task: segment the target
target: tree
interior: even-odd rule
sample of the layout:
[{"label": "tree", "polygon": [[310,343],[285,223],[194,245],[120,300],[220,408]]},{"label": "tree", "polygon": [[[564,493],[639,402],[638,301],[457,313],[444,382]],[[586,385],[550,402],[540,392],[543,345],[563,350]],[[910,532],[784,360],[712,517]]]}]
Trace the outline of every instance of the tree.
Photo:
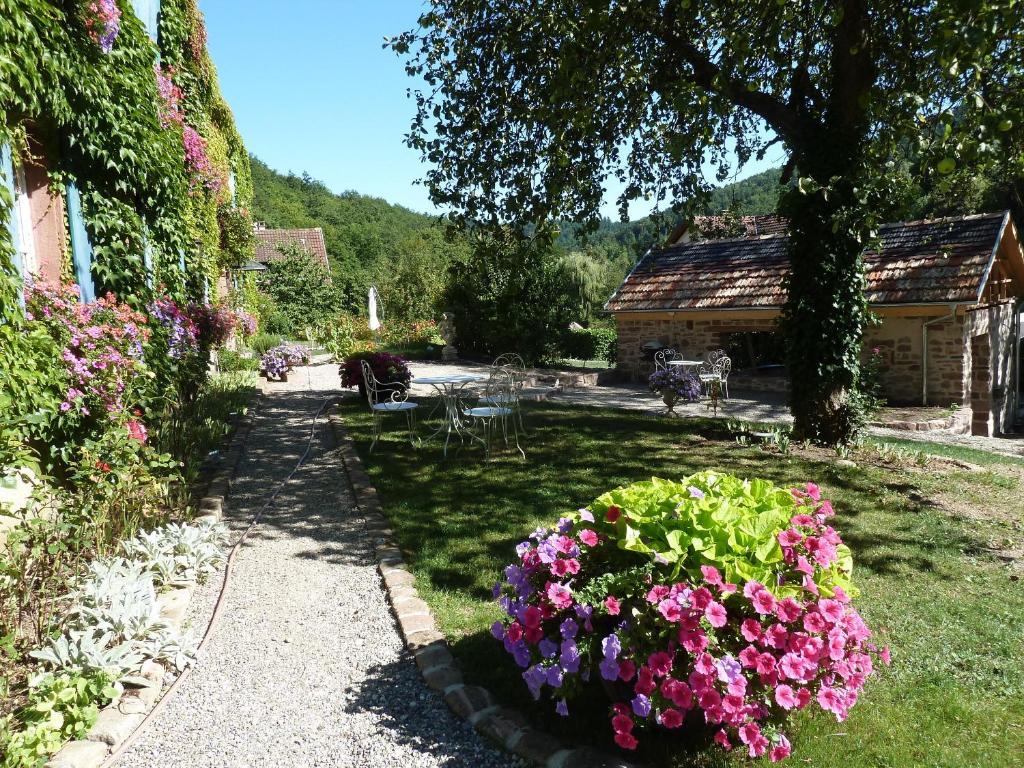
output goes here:
[{"label": "tree", "polygon": [[432,164],[426,179],[435,203],[454,209],[456,219],[495,226],[562,219],[596,221],[606,182],[613,177],[625,186],[618,201],[624,218],[631,200],[651,198],[681,211],[699,209],[711,190],[701,168],[710,160],[726,178],[732,146],[739,165],[777,143],[789,155],[782,183],[797,175],[797,184],[781,193],[780,210],[791,218],[790,273],[784,319],[792,384],[791,404],[798,434],[832,443],[847,440],[856,428],[859,356],[867,314],[861,253],[898,192],[891,164],[909,142],[943,174],[998,153],[1000,134],[1020,129],[1023,42],[1016,0],[751,0],[625,0],[583,3],[571,0],[434,0],[415,29],[390,41],[395,51],[408,57],[407,72],[424,78],[427,88],[415,93],[418,109],[408,141]]},{"label": "tree", "polygon": [[340,310],[340,298],[338,292],[331,283],[329,274],[324,266],[295,244],[284,244],[277,248],[285,255],[284,259],[269,262],[266,271],[261,273],[258,282],[260,290],[271,297],[280,316],[273,319],[274,330],[288,334],[296,334],[306,327],[320,325],[331,321]]},{"label": "tree", "polygon": [[444,303],[452,313],[460,351],[472,354],[492,356],[507,352],[517,352],[529,364],[534,364],[552,353],[578,306],[557,251],[542,241],[524,239],[509,230],[490,236],[480,235],[474,240],[472,253],[465,260],[451,264]]}]

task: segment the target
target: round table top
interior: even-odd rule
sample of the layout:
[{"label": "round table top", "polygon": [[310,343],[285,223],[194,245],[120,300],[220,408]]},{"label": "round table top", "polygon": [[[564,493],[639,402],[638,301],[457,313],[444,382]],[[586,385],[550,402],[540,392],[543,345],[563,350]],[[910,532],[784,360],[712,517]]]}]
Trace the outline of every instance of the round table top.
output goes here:
[{"label": "round table top", "polygon": [[439,385],[452,384],[461,384],[487,380],[488,374],[478,374],[466,373],[464,374],[453,374],[423,377],[417,377],[411,380],[413,384]]},{"label": "round table top", "polygon": [[675,360],[667,361],[667,365],[684,367],[697,366],[702,364],[705,362],[702,360],[691,360],[677,359]]}]

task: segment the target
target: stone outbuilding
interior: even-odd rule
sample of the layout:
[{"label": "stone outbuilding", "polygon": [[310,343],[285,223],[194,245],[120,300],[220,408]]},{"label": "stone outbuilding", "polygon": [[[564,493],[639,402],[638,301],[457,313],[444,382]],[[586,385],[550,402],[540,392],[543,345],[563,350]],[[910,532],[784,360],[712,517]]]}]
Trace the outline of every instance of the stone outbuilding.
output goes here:
[{"label": "stone outbuilding", "polygon": [[[879,232],[879,249],[864,253],[867,299],[879,322],[868,329],[864,353],[882,356],[881,385],[890,404],[958,406],[971,409],[971,431],[984,436],[1013,431],[1024,415],[1022,368],[1024,353],[1024,260],[1016,226],[1007,212],[884,225]],[[617,321],[619,367],[633,375],[647,373],[653,364],[642,348],[650,341],[670,346],[687,357],[699,358],[716,348],[735,349],[734,358],[745,357],[746,369],[730,380],[730,388],[774,389],[786,387],[784,371],[779,365],[760,365],[755,349],[780,348],[773,334],[786,297],[785,278],[788,270],[786,232],[696,241],[679,232],[671,244],[647,252],[606,305]],[[752,223],[743,221],[748,234]]]}]

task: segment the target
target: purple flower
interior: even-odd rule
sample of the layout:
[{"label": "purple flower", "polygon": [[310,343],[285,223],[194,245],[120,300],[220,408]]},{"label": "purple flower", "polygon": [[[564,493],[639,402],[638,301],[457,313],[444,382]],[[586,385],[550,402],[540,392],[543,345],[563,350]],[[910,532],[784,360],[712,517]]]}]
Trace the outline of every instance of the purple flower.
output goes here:
[{"label": "purple flower", "polygon": [[569,713],[566,700],[561,698],[556,704],[556,713],[563,717],[568,716]]},{"label": "purple flower", "polygon": [[726,654],[716,662],[719,680],[726,683],[731,683],[741,674],[742,666],[733,656]]},{"label": "purple flower", "polygon": [[602,649],[604,658],[613,660],[617,658],[621,651],[621,644],[617,635],[613,633],[602,640]]},{"label": "purple flower", "polygon": [[579,628],[577,622],[570,618],[566,618],[560,625],[560,633],[563,638],[571,639],[576,637]]},{"label": "purple flower", "polygon": [[538,647],[541,654],[544,658],[553,658],[558,654],[559,648],[557,644],[548,638],[543,638]]},{"label": "purple flower", "polygon": [[521,558],[533,547],[528,541],[524,541],[517,545],[515,550],[518,556]]},{"label": "purple flower", "polygon": [[504,626],[501,621],[495,621],[491,627],[491,634],[498,640],[503,640],[505,636]]},{"label": "purple flower", "polygon": [[706,498],[704,492],[694,486],[689,486],[688,490],[692,498],[702,499]]},{"label": "purple flower", "polygon": [[553,666],[546,669],[546,683],[553,688],[558,688],[562,685],[564,674],[563,670],[557,666]]},{"label": "purple flower", "polygon": [[539,665],[532,665],[522,675],[534,699],[539,699],[541,690],[547,679],[545,669]]},{"label": "purple flower", "polygon": [[606,658],[598,665],[603,679],[610,681],[614,681],[618,678],[620,671],[620,664],[613,658]]},{"label": "purple flower", "polygon": [[560,533],[564,534],[568,533],[571,529],[573,525],[573,521],[569,518],[563,518],[560,518],[558,523],[557,528]]},{"label": "purple flower", "polygon": [[[524,641],[520,640],[518,643],[514,644],[510,652],[512,653],[514,659],[518,666],[524,668],[528,666],[530,662],[530,653],[528,648]],[[507,635],[505,640],[508,641]]]},{"label": "purple flower", "polygon": [[640,717],[646,717],[650,714],[651,708],[651,701],[646,695],[638,694],[631,702],[633,712]]},{"label": "purple flower", "polygon": [[537,549],[540,561],[546,564],[549,564],[555,561],[558,557],[559,552],[555,544],[550,539],[546,539],[539,544]]},{"label": "purple flower", "polygon": [[595,521],[594,516],[590,510],[584,508],[579,510],[580,520],[592,523],[596,522]]},{"label": "purple flower", "polygon": [[573,639],[567,639],[562,643],[559,661],[562,668],[568,673],[575,673],[579,671],[580,663],[580,656],[577,645]]}]

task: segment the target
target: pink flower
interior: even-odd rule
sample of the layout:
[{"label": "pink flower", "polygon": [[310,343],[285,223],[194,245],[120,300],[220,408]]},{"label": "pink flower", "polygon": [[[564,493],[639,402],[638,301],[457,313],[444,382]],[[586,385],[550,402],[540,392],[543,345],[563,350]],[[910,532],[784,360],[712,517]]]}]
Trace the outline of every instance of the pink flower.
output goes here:
[{"label": "pink flower", "polygon": [[631,660],[625,660],[620,663],[619,670],[619,679],[625,682],[630,681],[636,673],[636,664]]},{"label": "pink flower", "polygon": [[778,649],[784,649],[789,636],[788,632],[781,624],[775,623],[765,632],[765,643],[771,647]]},{"label": "pink flower", "polygon": [[706,582],[712,585],[718,586],[722,584],[722,577],[719,571],[714,566],[701,566],[701,571]]},{"label": "pink flower", "polygon": [[791,746],[786,737],[779,735],[779,742],[771,748],[769,755],[770,761],[774,763],[786,759],[791,753]]},{"label": "pink flower", "polygon": [[683,715],[677,710],[672,708],[668,708],[663,710],[660,716],[660,721],[663,726],[670,729],[679,728],[683,722]]},{"label": "pink flower", "polygon": [[820,689],[816,697],[819,704],[824,710],[829,711],[835,714],[842,720],[845,716],[846,711],[844,698],[839,689],[823,685]]},{"label": "pink flower", "polygon": [[655,690],[656,686],[653,678],[653,674],[650,668],[646,666],[641,666],[637,673],[637,681],[634,687],[636,693],[649,696]]},{"label": "pink flower", "polygon": [[670,588],[663,585],[658,585],[651,588],[647,594],[646,598],[648,602],[653,604],[659,602],[665,598],[670,594]]},{"label": "pink flower", "polygon": [[778,540],[783,547],[793,547],[799,544],[803,539],[803,535],[797,530],[793,528],[786,529],[778,534]]},{"label": "pink flower", "polygon": [[547,596],[556,609],[563,610],[570,607],[573,603],[571,593],[567,588],[560,584],[556,583],[549,583],[546,590]]},{"label": "pink flower", "polygon": [[887,666],[891,665],[891,653],[889,647],[883,647],[880,653],[880,657],[884,664]]},{"label": "pink flower", "polygon": [[769,653],[760,653],[755,663],[755,669],[759,675],[768,676],[772,675],[775,671],[776,667],[776,660],[774,656]]},{"label": "pink flower", "polygon": [[791,597],[787,597],[780,601],[776,608],[776,614],[781,621],[785,623],[791,623],[799,617],[802,610],[799,604],[796,600]]},{"label": "pink flower", "polygon": [[775,691],[775,700],[780,706],[787,710],[793,709],[798,703],[797,697],[792,687],[786,684],[780,684]]},{"label": "pink flower", "polygon": [[729,740],[728,736],[724,729],[722,729],[715,733],[713,740],[727,751],[732,749],[732,745]]},{"label": "pink flower", "polygon": [[666,652],[658,652],[651,654],[648,660],[648,665],[654,675],[660,677],[668,675],[671,670],[673,663],[672,655]]},{"label": "pink flower", "polygon": [[513,622],[506,628],[506,636],[512,644],[517,643],[522,639],[523,632],[522,631],[522,626],[517,622]]},{"label": "pink flower", "polygon": [[577,535],[580,541],[587,546],[592,547],[596,546],[598,542],[597,534],[592,529],[584,529]]},{"label": "pink flower", "polygon": [[147,439],[148,435],[146,428],[142,423],[131,419],[128,423],[127,427],[130,438],[139,442],[140,443],[145,443]]},{"label": "pink flower", "polygon": [[756,612],[762,615],[772,614],[776,606],[776,599],[768,590],[762,587],[759,591],[755,592],[751,599],[754,608]]},{"label": "pink flower", "polygon": [[620,508],[614,505],[610,505],[606,512],[605,517],[606,521],[613,524],[619,519],[621,512]]},{"label": "pink flower", "polygon": [[761,638],[762,634],[761,624],[753,618],[748,618],[743,620],[741,627],[741,634],[747,642],[755,642]]},{"label": "pink flower", "polygon": [[604,601],[604,605],[607,611],[611,615],[618,615],[620,612],[620,602],[613,596],[609,595]]},{"label": "pink flower", "polygon": [[522,622],[527,628],[539,627],[543,618],[541,610],[535,606],[528,606],[522,614]]},{"label": "pink flower", "polygon": [[557,578],[563,578],[568,572],[567,561],[562,559],[555,559],[550,566],[550,572]]},{"label": "pink flower", "polygon": [[616,744],[623,749],[632,750],[636,749],[638,743],[635,737],[627,732],[616,732],[614,738]]},{"label": "pink flower", "polygon": [[691,708],[693,704],[693,694],[689,686],[685,683],[677,681],[672,688],[670,698],[675,706],[683,710],[687,710]]},{"label": "pink flower", "polygon": [[804,629],[808,632],[815,633],[819,633],[825,630],[827,626],[825,619],[820,613],[813,611],[804,615],[803,620]]},{"label": "pink flower", "polygon": [[719,628],[725,626],[728,620],[726,608],[721,604],[716,602],[711,602],[705,610],[705,615],[712,627]]},{"label": "pink flower", "polygon": [[673,599],[665,599],[659,604],[658,609],[662,616],[668,621],[672,623],[679,622],[682,617],[682,610],[677,602]]},{"label": "pink flower", "polygon": [[753,722],[745,724],[738,729],[738,735],[741,742],[748,745],[757,739],[761,734],[760,726]]},{"label": "pink flower", "polygon": [[566,564],[566,569],[568,573],[574,575],[580,572],[580,564],[578,560],[574,558],[569,558],[564,561]]},{"label": "pink flower", "polygon": [[832,623],[838,623],[842,621],[844,614],[844,610],[842,605],[839,601],[832,599],[822,599],[818,601],[818,607],[821,613],[826,619]]},{"label": "pink flower", "polygon": [[713,657],[707,653],[702,653],[697,659],[694,665],[694,669],[699,673],[703,675],[710,675],[716,673],[716,667]]},{"label": "pink flower", "polygon": [[744,667],[749,668],[756,668],[760,654],[756,647],[752,645],[749,645],[742,649],[738,655],[739,660]]},{"label": "pink flower", "polygon": [[814,501],[820,501],[820,490],[818,485],[809,482],[806,486],[806,495]]}]

